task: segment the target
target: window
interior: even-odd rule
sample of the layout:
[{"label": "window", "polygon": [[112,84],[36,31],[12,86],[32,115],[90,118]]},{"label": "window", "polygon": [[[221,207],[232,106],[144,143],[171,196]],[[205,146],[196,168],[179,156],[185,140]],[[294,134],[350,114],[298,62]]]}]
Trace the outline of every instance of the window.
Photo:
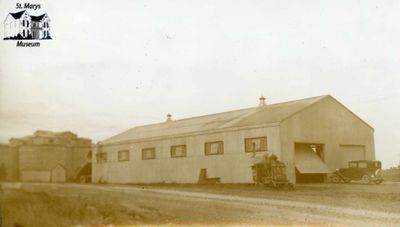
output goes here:
[{"label": "window", "polygon": [[215,155],[222,154],[224,153],[223,142],[224,141],[217,141],[215,142],[209,142],[205,143],[205,155]]},{"label": "window", "polygon": [[363,162],[359,162],[358,165],[359,168],[367,168],[367,163]]},{"label": "window", "polygon": [[27,21],[27,27],[29,27],[29,21]]},{"label": "window", "polygon": [[350,162],[349,165],[349,167],[353,167],[357,168],[357,163],[353,162]]},{"label": "window", "polygon": [[186,157],[186,145],[177,145],[175,146],[171,146],[171,151],[170,149],[171,154],[171,158],[184,157]]},{"label": "window", "polygon": [[118,151],[118,160],[119,162],[124,161],[129,161],[129,150],[120,150],[122,151]]},{"label": "window", "polygon": [[96,159],[97,163],[103,163],[107,162],[107,153],[105,152],[100,152],[96,154]]},{"label": "window", "polygon": [[24,19],[22,24],[23,24],[24,27],[25,25],[25,21]]},{"label": "window", "polygon": [[245,141],[245,152],[259,152],[266,151],[268,150],[267,141],[267,137],[259,137],[257,138],[246,138]]},{"label": "window", "polygon": [[146,148],[142,149],[142,160],[148,160],[155,159],[156,157],[156,152],[155,148]]}]

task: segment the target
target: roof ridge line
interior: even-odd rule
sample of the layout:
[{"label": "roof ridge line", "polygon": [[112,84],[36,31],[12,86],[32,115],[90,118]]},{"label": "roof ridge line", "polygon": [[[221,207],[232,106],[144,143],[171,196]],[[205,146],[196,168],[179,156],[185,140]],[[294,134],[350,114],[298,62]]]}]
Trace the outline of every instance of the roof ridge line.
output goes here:
[{"label": "roof ridge line", "polygon": [[261,110],[265,108],[264,107],[262,108],[257,108],[253,111],[247,113],[241,116],[226,123],[219,127],[220,128],[228,127],[232,126],[236,123],[239,122],[245,118],[249,117],[255,114]]},{"label": "roof ridge line", "polygon": [[[314,98],[320,98],[318,99],[306,106],[293,113],[280,121],[281,122],[285,121],[286,120],[299,113],[315,104],[324,99],[328,97],[333,97],[330,95],[324,95],[320,96],[312,97]],[[303,100],[305,100],[304,98]]]},{"label": "roof ridge line", "polygon": [[[240,111],[248,110],[258,108],[256,107],[248,107],[250,108],[245,108],[241,109],[233,110],[222,112],[220,112],[209,114],[204,115],[196,116],[185,118],[174,120],[172,120],[172,122],[176,122],[180,121],[191,120],[197,118],[209,117],[215,115],[224,114],[233,112]],[[155,123],[149,124],[136,126],[130,129],[154,125],[165,124],[169,122],[157,122],[159,123]]]},{"label": "roof ridge line", "polygon": [[[257,106],[255,107],[251,107],[233,110],[221,112],[213,113],[204,115],[196,116],[185,118],[174,120],[172,122],[182,121],[186,120],[190,120],[196,118],[208,117],[211,116],[220,114],[224,114],[232,112],[247,110],[252,109],[259,109],[259,107]],[[302,101],[304,100],[317,98],[327,96],[331,96],[329,95],[319,95],[321,96],[317,96],[299,99],[288,101],[281,102],[277,103],[270,104],[265,106],[266,107],[277,105],[290,103],[293,102]],[[126,131],[130,130],[130,129],[143,127],[147,126],[163,124],[168,123],[166,122],[160,122],[156,123],[149,124],[134,126],[134,127],[127,130]]]},{"label": "roof ridge line", "polygon": [[[320,96],[310,97],[267,105],[261,108],[259,106],[255,107],[245,108],[237,110],[233,110],[222,112],[199,116],[197,116],[176,120],[171,121],[173,122],[162,122],[150,124],[141,125],[130,128],[122,132],[115,135],[102,140],[99,142],[105,142],[109,141],[114,140],[120,137],[124,137],[131,133],[135,133],[135,131],[149,130],[146,132],[159,130],[161,129],[156,127],[162,127],[163,130],[167,125],[169,129],[174,128],[178,129],[187,122],[189,126],[197,127],[203,121],[207,121],[209,123],[215,122],[219,122],[221,117],[225,121],[221,124],[215,127],[222,129],[233,125],[233,123],[238,122],[246,117],[252,116],[263,110],[270,109],[280,108],[281,106],[290,105],[297,102],[303,102],[307,99],[307,103],[312,103],[323,98],[327,97],[329,95],[322,95]],[[229,113],[234,113],[231,118]],[[279,122],[283,121],[282,118]],[[239,120],[236,119],[239,118]]]},{"label": "roof ridge line", "polygon": [[314,99],[319,98],[330,96],[329,94],[327,95],[322,95],[316,96],[305,98],[293,100],[281,102],[268,105],[266,107],[273,105],[287,104],[288,103],[302,101],[310,99]]}]

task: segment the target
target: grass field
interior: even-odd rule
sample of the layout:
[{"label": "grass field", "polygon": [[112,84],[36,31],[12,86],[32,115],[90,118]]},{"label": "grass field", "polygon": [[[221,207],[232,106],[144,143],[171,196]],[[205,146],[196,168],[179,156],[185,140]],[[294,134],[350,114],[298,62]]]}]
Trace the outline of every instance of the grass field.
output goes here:
[{"label": "grass field", "polygon": [[391,168],[393,169],[388,169],[383,171],[383,176],[386,181],[399,182],[400,182],[400,168]]},{"label": "grass field", "polygon": [[51,195],[44,192],[30,192],[22,190],[18,190],[14,189],[5,191],[2,201],[3,226],[45,227],[50,226],[72,226],[80,224],[87,225],[101,223],[105,224],[114,223],[137,224],[143,221],[141,216],[133,211],[121,206],[106,198],[98,199],[95,197],[79,196],[72,196],[67,198],[63,196]]},{"label": "grass field", "polygon": [[[167,225],[178,224],[185,226],[194,223],[226,223],[235,224],[239,222],[247,224],[251,223],[287,224],[299,224],[303,225],[327,223],[332,226],[338,222],[348,226],[364,226],[370,222],[373,227],[376,223],[385,224],[387,220],[397,224],[393,219],[400,220],[400,184],[387,182],[381,185],[345,184],[314,184],[296,185],[295,190],[291,191],[286,190],[280,191],[263,186],[246,184],[228,184],[206,185],[182,184],[120,185],[28,183],[11,183],[4,187],[1,198],[3,226],[45,227],[50,226],[105,226],[112,223],[123,226],[161,224]],[[365,215],[367,219],[358,215],[347,213],[347,209],[351,212],[373,212],[373,216]],[[275,205],[257,201],[280,201],[281,205]],[[298,203],[305,204],[307,208],[300,208]],[[191,193],[197,193],[194,197]]]}]

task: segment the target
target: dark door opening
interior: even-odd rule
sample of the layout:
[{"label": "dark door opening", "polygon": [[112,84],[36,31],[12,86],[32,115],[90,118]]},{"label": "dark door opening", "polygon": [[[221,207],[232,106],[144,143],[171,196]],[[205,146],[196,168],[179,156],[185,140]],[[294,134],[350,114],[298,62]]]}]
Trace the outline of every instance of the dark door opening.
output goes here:
[{"label": "dark door opening", "polygon": [[319,173],[313,174],[304,174],[300,173],[296,168],[296,183],[323,183],[325,179],[325,175],[327,174],[317,174]]}]

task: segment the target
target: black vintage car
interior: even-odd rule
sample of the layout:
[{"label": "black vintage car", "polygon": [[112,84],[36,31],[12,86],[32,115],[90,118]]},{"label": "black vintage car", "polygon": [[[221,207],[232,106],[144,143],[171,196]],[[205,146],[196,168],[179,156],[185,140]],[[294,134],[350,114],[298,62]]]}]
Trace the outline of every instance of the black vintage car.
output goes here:
[{"label": "black vintage car", "polygon": [[330,177],[330,181],[334,183],[338,183],[343,182],[348,183],[354,180],[361,181],[366,184],[374,183],[379,184],[383,182],[381,165],[381,161],[374,161],[358,160],[356,161],[352,161],[348,162],[348,168],[342,168],[335,171]]}]

